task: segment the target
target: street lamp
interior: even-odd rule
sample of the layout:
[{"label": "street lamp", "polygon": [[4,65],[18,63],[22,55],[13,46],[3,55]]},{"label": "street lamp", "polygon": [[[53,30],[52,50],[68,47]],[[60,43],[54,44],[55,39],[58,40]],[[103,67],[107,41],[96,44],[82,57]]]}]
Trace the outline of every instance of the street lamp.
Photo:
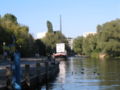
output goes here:
[{"label": "street lamp", "polygon": [[5,47],[6,43],[4,41],[3,44],[3,56],[4,60],[6,60],[7,54],[5,51]]},{"label": "street lamp", "polygon": [[20,45],[19,47],[21,48],[23,46]]},{"label": "street lamp", "polygon": [[7,43],[3,42],[3,46],[4,45]]}]

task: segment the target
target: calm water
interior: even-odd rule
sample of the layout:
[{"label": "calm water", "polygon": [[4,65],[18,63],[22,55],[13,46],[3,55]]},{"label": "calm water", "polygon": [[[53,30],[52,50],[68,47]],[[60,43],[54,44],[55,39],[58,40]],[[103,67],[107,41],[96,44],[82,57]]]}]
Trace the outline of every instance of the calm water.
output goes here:
[{"label": "calm water", "polygon": [[[62,61],[60,64],[60,71],[58,75],[58,76],[55,81],[50,83],[48,86],[49,89],[47,90],[120,90],[120,60],[103,60],[87,59],[79,57],[71,57],[73,58],[68,58],[70,59],[66,61]],[[43,86],[42,90],[46,90],[44,85],[44,88]]]}]

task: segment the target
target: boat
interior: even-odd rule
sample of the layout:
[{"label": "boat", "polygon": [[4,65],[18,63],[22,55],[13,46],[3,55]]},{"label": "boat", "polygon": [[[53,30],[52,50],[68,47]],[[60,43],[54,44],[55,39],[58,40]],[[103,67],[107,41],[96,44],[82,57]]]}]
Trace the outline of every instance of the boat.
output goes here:
[{"label": "boat", "polygon": [[62,60],[66,60],[67,58],[67,53],[65,49],[65,43],[57,43],[56,46],[56,53],[53,53],[53,58],[59,60],[57,59]]}]

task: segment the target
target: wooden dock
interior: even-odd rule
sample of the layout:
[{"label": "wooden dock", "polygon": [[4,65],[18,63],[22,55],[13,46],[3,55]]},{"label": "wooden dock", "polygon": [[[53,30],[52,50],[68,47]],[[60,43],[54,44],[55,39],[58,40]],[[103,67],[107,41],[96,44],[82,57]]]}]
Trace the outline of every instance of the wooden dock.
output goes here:
[{"label": "wooden dock", "polygon": [[[38,88],[41,88],[42,85],[45,84],[49,83],[49,81],[54,79],[54,77],[55,79],[59,71],[59,63],[58,61],[50,60],[38,60],[33,64],[22,64],[21,67],[21,84],[22,90],[34,90]],[[3,70],[2,73],[3,73],[1,77],[0,76],[1,81],[2,79],[5,80],[1,82],[0,80],[0,90],[12,90],[12,87],[10,85],[11,81],[10,81],[12,77],[8,75],[9,77],[9,78],[7,77],[6,79],[6,71],[9,72],[6,70],[7,71]],[[9,70],[9,68],[7,65],[7,69]]]}]

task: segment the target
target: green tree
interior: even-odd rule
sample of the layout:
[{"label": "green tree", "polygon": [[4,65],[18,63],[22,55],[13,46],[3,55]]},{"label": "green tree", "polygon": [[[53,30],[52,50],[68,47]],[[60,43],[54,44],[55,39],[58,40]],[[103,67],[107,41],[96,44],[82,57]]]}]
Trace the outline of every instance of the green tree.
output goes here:
[{"label": "green tree", "polygon": [[17,48],[20,47],[19,49],[20,49],[22,56],[30,56],[32,55],[32,51],[33,47],[32,49],[34,41],[34,40],[32,36],[29,32],[29,28],[27,26],[23,26],[17,23],[17,19],[14,15],[10,14],[5,14],[4,16],[0,18],[0,36],[1,34],[0,41],[0,46],[1,44],[0,48],[2,51],[2,43],[5,42],[7,46],[10,46],[12,43],[12,36],[14,35],[16,38],[16,43],[17,47],[16,45]]},{"label": "green tree", "polygon": [[96,35],[92,34],[89,34],[88,36],[84,38],[83,43],[83,52],[87,55],[89,55],[96,50],[97,42],[97,40]]},{"label": "green tree", "polygon": [[12,22],[17,24],[17,19],[14,15],[7,13],[9,14],[5,14],[3,18],[4,20],[5,21]]},{"label": "green tree", "polygon": [[98,25],[97,28],[97,32],[100,32],[102,29],[101,25]]},{"label": "green tree", "polygon": [[39,55],[45,56],[46,54],[45,50],[46,48],[43,42],[39,39],[37,39],[36,41],[35,39],[34,47],[34,51],[35,53],[39,53]]},{"label": "green tree", "polygon": [[45,35],[47,36],[42,39],[42,40],[46,46],[46,52],[49,54],[51,54],[55,52],[56,44],[57,43],[65,43],[66,45],[67,50],[68,48],[68,43],[66,38],[61,32],[57,31],[58,32],[49,33],[49,32]]},{"label": "green tree", "polygon": [[109,54],[108,55],[113,57],[120,56],[120,45],[119,47],[120,43],[120,20],[118,19],[110,22],[104,23],[106,24],[101,25],[101,30],[102,31],[98,32],[98,46],[97,47],[100,51],[101,52]]},{"label": "green tree", "polygon": [[83,38],[84,37],[80,36],[76,38],[75,38],[73,42],[73,49],[75,53],[82,55],[83,53]]},{"label": "green tree", "polygon": [[53,27],[51,22],[49,21],[47,21],[47,24],[48,32],[53,32]]}]

